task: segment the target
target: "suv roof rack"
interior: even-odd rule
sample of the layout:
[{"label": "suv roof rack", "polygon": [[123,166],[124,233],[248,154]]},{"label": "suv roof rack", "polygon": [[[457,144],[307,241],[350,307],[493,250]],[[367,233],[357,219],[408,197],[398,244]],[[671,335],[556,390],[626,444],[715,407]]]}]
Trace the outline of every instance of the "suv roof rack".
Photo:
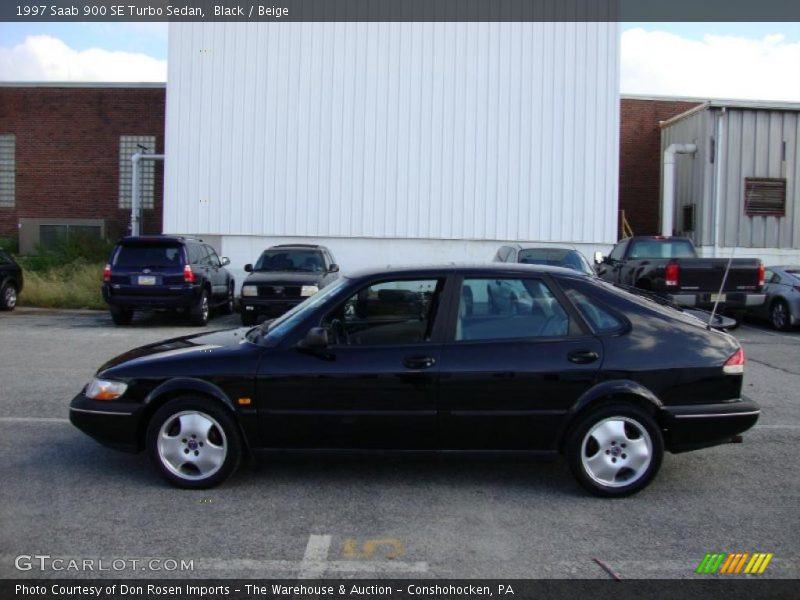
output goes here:
[{"label": "suv roof rack", "polygon": [[299,243],[295,244],[283,244],[272,246],[274,248],[295,247],[306,248],[310,248],[321,249],[322,247],[321,245],[311,244],[306,244]]}]

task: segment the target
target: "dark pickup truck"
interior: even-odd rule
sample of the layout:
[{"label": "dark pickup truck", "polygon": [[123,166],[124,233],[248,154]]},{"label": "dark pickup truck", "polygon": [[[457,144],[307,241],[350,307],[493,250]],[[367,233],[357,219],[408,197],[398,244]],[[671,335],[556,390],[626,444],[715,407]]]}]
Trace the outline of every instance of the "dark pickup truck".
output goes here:
[{"label": "dark pickup truck", "polygon": [[741,310],[763,304],[766,296],[761,290],[764,283],[764,267],[759,259],[733,259],[724,286],[720,289],[729,259],[725,258],[699,258],[691,240],[685,237],[635,236],[619,241],[608,256],[598,259],[596,269],[599,277],[616,285],[633,287],[653,293],[681,306],[711,308],[718,300],[720,309]]}]

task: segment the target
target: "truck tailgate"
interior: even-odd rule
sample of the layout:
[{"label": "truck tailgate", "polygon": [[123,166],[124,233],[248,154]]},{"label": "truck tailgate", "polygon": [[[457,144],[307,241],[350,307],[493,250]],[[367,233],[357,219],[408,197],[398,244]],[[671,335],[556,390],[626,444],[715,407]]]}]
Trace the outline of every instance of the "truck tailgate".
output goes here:
[{"label": "truck tailgate", "polygon": [[[709,259],[699,258],[697,259],[677,259],[680,268],[679,289],[689,291],[697,290],[706,291],[719,291],[729,259],[717,258]],[[723,291],[729,292],[742,291],[757,291],[759,282],[759,259],[733,259]]]}]

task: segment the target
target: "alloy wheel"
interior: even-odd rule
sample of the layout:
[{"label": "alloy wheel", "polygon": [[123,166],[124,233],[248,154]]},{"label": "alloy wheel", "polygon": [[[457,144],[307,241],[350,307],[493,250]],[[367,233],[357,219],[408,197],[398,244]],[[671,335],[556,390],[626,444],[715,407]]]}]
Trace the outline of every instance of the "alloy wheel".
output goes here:
[{"label": "alloy wheel", "polygon": [[646,428],[632,417],[614,416],[599,421],[591,427],[584,437],[581,447],[581,458],[583,469],[590,478],[603,486],[612,487],[628,486],[640,479],[647,471],[653,457],[653,442]]},{"label": "alloy wheel", "polygon": [[227,440],[223,429],[215,419],[206,413],[198,411],[183,411],[175,414],[164,421],[158,433],[157,448],[159,459],[167,469],[182,479],[191,480],[206,479],[221,469],[226,459],[228,448]]},{"label": "alloy wheel", "polygon": [[771,315],[772,324],[775,329],[785,329],[788,320],[788,316],[786,306],[783,302],[778,301],[772,306]]},{"label": "alloy wheel", "polygon": [[6,288],[4,300],[5,305],[9,310],[13,309],[16,305],[17,301],[17,296],[16,289],[12,286],[14,285],[10,285]]}]

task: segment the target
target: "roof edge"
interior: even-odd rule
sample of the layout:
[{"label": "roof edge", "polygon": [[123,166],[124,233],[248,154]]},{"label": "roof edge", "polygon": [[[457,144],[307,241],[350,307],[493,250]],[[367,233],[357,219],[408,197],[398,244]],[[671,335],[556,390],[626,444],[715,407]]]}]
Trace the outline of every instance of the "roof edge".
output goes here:
[{"label": "roof edge", "polygon": [[166,82],[81,82],[65,81],[61,82],[57,81],[0,81],[0,88],[166,88]]}]

